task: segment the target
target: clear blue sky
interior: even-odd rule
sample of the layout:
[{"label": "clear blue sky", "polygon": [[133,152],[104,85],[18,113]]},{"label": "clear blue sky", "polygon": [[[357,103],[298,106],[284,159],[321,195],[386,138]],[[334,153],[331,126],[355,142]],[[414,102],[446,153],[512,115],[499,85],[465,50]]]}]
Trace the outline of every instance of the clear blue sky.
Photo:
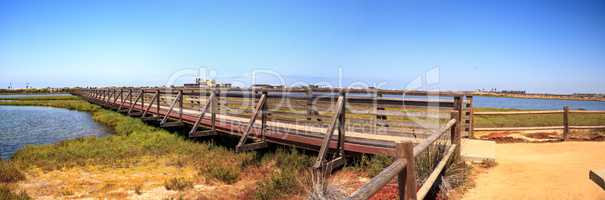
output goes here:
[{"label": "clear blue sky", "polygon": [[523,89],[533,92],[605,92],[605,1],[426,1],[162,1],[158,0],[140,1],[77,0],[69,1],[9,1],[1,0],[0,5],[0,87],[5,88],[12,82],[15,87],[22,87],[28,82],[35,87],[55,86],[132,85],[165,83],[172,73],[179,70],[204,66],[213,68],[219,77],[239,77],[258,69],[270,69],[293,79],[324,80],[336,79],[339,66],[346,79],[369,82],[387,82],[386,87],[401,88],[420,75],[434,67],[440,67],[440,89],[471,90],[480,88]]}]

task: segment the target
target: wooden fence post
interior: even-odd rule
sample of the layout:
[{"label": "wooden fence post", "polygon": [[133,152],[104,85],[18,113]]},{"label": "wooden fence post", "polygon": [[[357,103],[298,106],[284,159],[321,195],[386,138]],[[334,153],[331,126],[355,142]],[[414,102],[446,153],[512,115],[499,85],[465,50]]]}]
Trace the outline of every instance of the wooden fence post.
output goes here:
[{"label": "wooden fence post", "polygon": [[564,130],[563,133],[563,139],[565,142],[568,138],[569,132],[569,108],[568,106],[564,106],[563,119]]},{"label": "wooden fence post", "polygon": [[469,138],[474,138],[473,125],[473,96],[466,96],[466,120],[465,122],[467,126],[466,125],[466,130]]},{"label": "wooden fence post", "polygon": [[461,155],[460,154],[461,134],[463,126],[462,119],[462,101],[461,96],[458,96],[454,97],[454,107],[455,113],[452,117],[456,119],[456,122],[454,126],[452,126],[451,131],[451,142],[452,144],[456,144],[456,148],[455,155],[457,156]]},{"label": "wooden fence post", "polygon": [[416,168],[415,159],[413,153],[414,144],[410,142],[398,142],[396,145],[396,149],[397,159],[404,159],[407,163],[405,167],[398,175],[398,179],[399,200],[416,200]]}]

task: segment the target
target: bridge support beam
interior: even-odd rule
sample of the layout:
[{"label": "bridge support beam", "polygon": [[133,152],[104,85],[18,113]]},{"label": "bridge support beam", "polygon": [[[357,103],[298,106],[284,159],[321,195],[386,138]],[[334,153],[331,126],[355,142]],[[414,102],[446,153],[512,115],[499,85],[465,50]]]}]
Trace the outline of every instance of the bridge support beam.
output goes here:
[{"label": "bridge support beam", "polygon": [[[267,115],[267,105],[266,107],[267,92],[263,91],[261,98],[257,104],[255,109],[247,126],[241,137],[239,142],[236,147],[236,152],[248,151],[267,147],[268,145],[264,140],[264,136],[266,127]],[[261,124],[260,139],[258,139],[254,143],[246,144],[246,141],[249,135],[251,130],[255,123],[256,118],[259,113],[261,114]]]},{"label": "bridge support beam", "polygon": [[149,111],[154,104],[155,102],[158,108],[157,113],[159,113],[160,96],[160,92],[161,91],[157,90],[156,91],[150,102],[150,104],[144,110],[144,111],[141,116],[142,120],[145,121],[149,122],[150,121],[157,121],[162,120],[157,117],[151,116],[149,117],[147,116]]},{"label": "bridge support beam", "polygon": [[144,94],[142,90],[141,93],[138,95],[137,96],[134,102],[131,102],[130,106],[127,112],[127,115],[132,116],[138,116],[142,114],[142,113],[138,111],[132,112],[134,107],[135,107],[138,102],[143,96]]},{"label": "bridge support beam", "polygon": [[[189,137],[203,137],[207,136],[216,135],[216,129],[215,125],[216,121],[216,96],[214,91],[212,91],[204,107],[200,110],[201,114],[200,115],[194,124],[192,128],[189,133]],[[198,131],[197,129],[205,114],[209,109],[211,113],[211,123],[212,125],[211,130]]]},{"label": "bridge support beam", "polygon": [[[337,102],[336,112],[333,117],[330,126],[327,130],[325,137],[323,139],[319,154],[315,163],[313,167],[316,171],[320,170],[328,174],[332,172],[332,170],[345,164],[344,150],[345,128],[345,124],[346,102],[345,92],[341,92]],[[328,161],[328,154],[330,142],[335,129],[338,129],[338,138],[336,152],[332,155],[332,159]]]},{"label": "bridge support beam", "polygon": [[[164,128],[175,127],[183,126],[185,124],[182,122],[183,106],[183,91],[179,90],[176,97],[172,103],[169,110],[164,116],[160,123],[160,126]],[[179,106],[179,117],[178,121],[170,122],[168,122],[169,117],[171,113],[176,105],[177,103]]]},{"label": "bridge support beam", "polygon": [[[125,99],[130,99],[131,99],[132,93],[132,89],[129,89],[129,91],[126,97],[127,98],[124,98],[122,99],[122,103],[120,105],[117,109],[117,112],[122,112],[122,108],[125,102]],[[129,103],[131,103],[130,101]]]}]

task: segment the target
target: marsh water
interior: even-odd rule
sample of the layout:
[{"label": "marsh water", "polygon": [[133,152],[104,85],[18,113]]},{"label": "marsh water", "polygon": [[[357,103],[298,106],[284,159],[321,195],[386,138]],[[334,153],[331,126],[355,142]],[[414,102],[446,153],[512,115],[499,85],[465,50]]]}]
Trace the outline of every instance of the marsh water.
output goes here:
[{"label": "marsh water", "polygon": [[563,109],[563,106],[568,106],[572,109],[595,110],[605,110],[605,101],[584,101],[570,100],[548,99],[532,99],[516,98],[496,97],[475,96],[473,99],[473,107],[505,108],[527,110],[558,110]]},{"label": "marsh water", "polygon": [[0,98],[15,98],[32,97],[40,97],[57,96],[71,96],[71,94],[65,93],[50,93],[48,94],[43,93],[39,94],[0,94]]},{"label": "marsh water", "polygon": [[102,136],[108,134],[108,130],[102,125],[94,121],[89,113],[58,108],[31,106],[8,106],[0,105],[0,157],[3,159],[8,159],[19,149],[28,144],[48,144],[58,142],[64,140],[77,138],[87,136]]}]

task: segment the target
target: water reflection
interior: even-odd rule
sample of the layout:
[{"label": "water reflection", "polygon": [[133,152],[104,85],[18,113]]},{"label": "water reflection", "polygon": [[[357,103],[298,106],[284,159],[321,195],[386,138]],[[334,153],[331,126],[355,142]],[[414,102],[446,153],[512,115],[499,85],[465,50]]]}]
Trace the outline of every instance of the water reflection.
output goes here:
[{"label": "water reflection", "polygon": [[46,144],[53,143],[64,140],[87,136],[102,136],[108,134],[108,130],[102,125],[94,121],[89,113],[64,109],[47,107],[25,106],[0,106],[0,157],[3,159],[8,159],[20,148],[27,144]]}]

